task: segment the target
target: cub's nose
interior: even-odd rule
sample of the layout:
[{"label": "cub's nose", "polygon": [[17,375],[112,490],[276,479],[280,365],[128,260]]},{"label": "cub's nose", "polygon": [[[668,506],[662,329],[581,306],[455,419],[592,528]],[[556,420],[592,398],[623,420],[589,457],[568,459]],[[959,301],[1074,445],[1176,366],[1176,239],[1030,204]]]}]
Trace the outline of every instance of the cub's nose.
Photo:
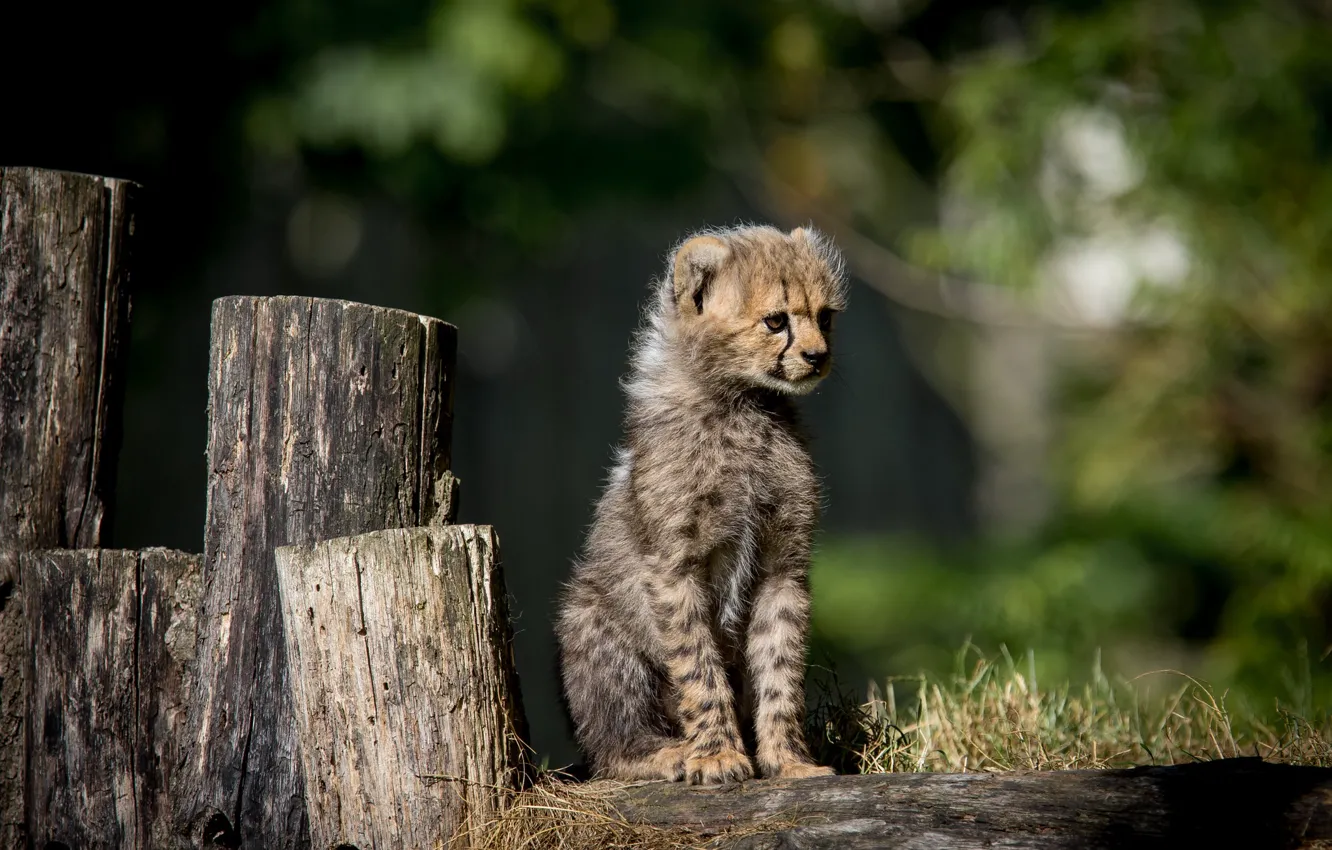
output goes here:
[{"label": "cub's nose", "polygon": [[813,351],[802,351],[802,357],[814,370],[820,370],[826,362],[828,358],[828,349]]}]

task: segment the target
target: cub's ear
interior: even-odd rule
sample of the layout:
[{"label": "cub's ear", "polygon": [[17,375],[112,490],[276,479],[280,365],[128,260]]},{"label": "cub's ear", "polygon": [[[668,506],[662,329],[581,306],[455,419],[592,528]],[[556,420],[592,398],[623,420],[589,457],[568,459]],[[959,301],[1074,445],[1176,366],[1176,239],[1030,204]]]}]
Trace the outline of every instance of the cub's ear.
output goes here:
[{"label": "cub's ear", "polygon": [[824,243],[825,239],[823,234],[811,225],[797,227],[790,231],[789,236],[793,240],[805,243],[812,246],[818,246]]},{"label": "cub's ear", "polygon": [[731,253],[729,247],[719,238],[707,235],[690,238],[676,251],[673,268],[674,294],[677,308],[683,311],[691,309],[698,314],[702,313],[704,300],[712,282]]}]

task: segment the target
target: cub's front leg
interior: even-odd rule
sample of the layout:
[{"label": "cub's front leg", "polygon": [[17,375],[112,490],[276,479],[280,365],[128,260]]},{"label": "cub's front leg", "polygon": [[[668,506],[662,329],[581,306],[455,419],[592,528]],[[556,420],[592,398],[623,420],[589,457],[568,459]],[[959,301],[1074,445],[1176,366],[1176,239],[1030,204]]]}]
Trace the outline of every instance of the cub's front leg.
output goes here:
[{"label": "cub's front leg", "polygon": [[753,767],[745,751],[736,720],[734,701],[713,632],[709,597],[698,577],[685,569],[666,571],[653,582],[653,609],[659,628],[663,661],[679,703],[677,713],[685,735],[685,780],[690,784],[713,784],[745,780],[753,777]]},{"label": "cub's front leg", "polygon": [[833,769],[817,765],[810,756],[804,734],[805,705],[804,682],[806,646],[809,615],[806,560],[797,552],[788,552],[789,560],[778,559],[763,570],[754,598],[746,639],[746,664],[754,692],[754,719],[759,770],[765,778],[793,778],[834,775]]}]

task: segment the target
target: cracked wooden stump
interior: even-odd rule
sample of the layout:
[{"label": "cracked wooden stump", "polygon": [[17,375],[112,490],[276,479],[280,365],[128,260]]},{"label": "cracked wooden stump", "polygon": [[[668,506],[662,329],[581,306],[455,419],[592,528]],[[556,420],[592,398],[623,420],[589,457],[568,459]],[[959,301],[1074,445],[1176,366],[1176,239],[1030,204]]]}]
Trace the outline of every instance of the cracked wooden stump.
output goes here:
[{"label": "cracked wooden stump", "polygon": [[129,320],[129,292],[136,186],[126,181],[66,172],[0,167],[0,850],[26,847],[23,788],[27,658],[23,584],[18,552],[35,549],[100,546],[113,492]]},{"label": "cracked wooden stump", "polygon": [[214,302],[209,387],[208,494],[196,694],[186,743],[191,769],[178,778],[178,828],[196,838],[205,830],[217,845],[272,850],[310,846],[296,717],[293,712],[273,549],[390,528],[424,526],[449,522],[453,509],[453,480],[448,471],[456,336],[453,326],[418,314],[342,301],[296,297],[226,297]]},{"label": "cracked wooden stump", "polygon": [[522,777],[525,724],[512,653],[512,639],[496,536],[488,525],[386,531],[276,550],[290,676],[299,726],[312,840],[314,847],[351,846],[358,850],[441,847],[461,829],[483,822],[494,810],[502,788],[515,788]]}]

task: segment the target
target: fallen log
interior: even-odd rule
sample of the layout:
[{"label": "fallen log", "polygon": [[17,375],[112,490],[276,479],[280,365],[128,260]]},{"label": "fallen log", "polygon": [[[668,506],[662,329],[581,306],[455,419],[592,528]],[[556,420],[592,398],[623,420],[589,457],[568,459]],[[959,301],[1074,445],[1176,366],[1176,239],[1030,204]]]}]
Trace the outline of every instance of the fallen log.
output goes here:
[{"label": "fallen log", "polygon": [[748,782],[724,788],[698,788],[675,783],[649,783],[625,787],[614,796],[612,807],[629,822],[676,830],[684,828],[702,838],[721,836],[714,846],[737,850],[859,850],[863,848],[946,848],[1017,847],[1026,848],[1215,847],[1332,848],[1332,769],[1262,762],[1259,758],[1234,758],[1184,765],[1127,769],[948,774],[894,774]]}]

